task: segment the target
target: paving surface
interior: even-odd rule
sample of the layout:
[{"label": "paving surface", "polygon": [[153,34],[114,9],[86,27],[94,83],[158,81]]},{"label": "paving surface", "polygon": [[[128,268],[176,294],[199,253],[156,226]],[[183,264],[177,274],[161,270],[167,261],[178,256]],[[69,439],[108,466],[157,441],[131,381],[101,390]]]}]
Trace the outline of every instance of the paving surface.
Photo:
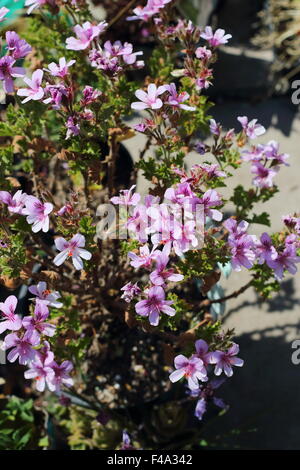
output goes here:
[{"label": "paving surface", "polygon": [[[300,366],[293,365],[291,361],[292,348],[291,343],[296,339],[300,339],[300,271],[294,278],[288,277],[283,281],[281,292],[268,302],[261,304],[255,293],[249,290],[239,297],[228,302],[224,321],[225,327],[236,329],[236,338],[241,348],[240,356],[245,359],[244,369],[238,369],[231,380],[221,388],[220,394],[231,407],[229,411],[214,423],[209,422],[204,429],[204,436],[214,441],[217,434],[221,436],[220,441],[232,448],[236,447],[262,449],[300,449]],[[282,168],[276,179],[281,191],[262,208],[270,212],[273,232],[281,228],[281,216],[299,210],[300,205],[300,115],[297,108],[291,104],[289,98],[278,98],[262,102],[254,106],[240,101],[225,102],[214,107],[211,114],[227,128],[238,127],[236,116],[247,115],[251,118],[256,117],[268,130],[260,141],[266,142],[272,139],[280,141],[282,151],[289,153],[291,166]],[[246,283],[249,278],[247,271],[235,273],[223,284],[228,294]],[[247,188],[251,183],[250,167],[246,163],[230,181],[230,188],[242,183]],[[126,143],[130,150],[136,157],[138,148],[142,148],[143,138],[138,136]],[[189,165],[201,160],[201,156],[193,155],[187,159]],[[252,226],[252,233],[258,234],[265,230],[263,226]],[[145,181],[140,176],[138,184],[139,190],[146,191]],[[225,197],[229,194],[223,191]]]}]

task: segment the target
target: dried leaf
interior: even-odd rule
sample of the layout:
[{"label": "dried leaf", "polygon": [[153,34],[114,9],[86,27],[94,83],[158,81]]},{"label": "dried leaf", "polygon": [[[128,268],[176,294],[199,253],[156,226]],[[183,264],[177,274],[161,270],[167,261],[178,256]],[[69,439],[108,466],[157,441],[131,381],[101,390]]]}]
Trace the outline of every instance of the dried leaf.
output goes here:
[{"label": "dried leaf", "polygon": [[15,289],[19,287],[21,283],[21,279],[19,278],[10,278],[7,276],[1,276],[0,279],[2,285],[3,285],[8,289],[14,290]]},{"label": "dried leaf", "polygon": [[6,180],[9,181],[9,182],[13,188],[20,188],[21,186],[19,182],[16,178],[12,177],[6,177]]},{"label": "dried leaf", "polygon": [[42,280],[48,280],[46,281],[54,282],[58,280],[59,280],[60,277],[59,274],[54,271],[45,270],[40,273],[40,277],[44,279]]}]

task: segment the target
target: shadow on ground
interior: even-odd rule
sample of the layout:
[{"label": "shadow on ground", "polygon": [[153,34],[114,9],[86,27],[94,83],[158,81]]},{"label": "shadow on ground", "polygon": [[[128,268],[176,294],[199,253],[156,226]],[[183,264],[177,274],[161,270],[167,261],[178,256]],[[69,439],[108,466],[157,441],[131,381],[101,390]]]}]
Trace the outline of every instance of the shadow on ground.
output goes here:
[{"label": "shadow on ground", "polygon": [[295,287],[295,283],[293,277],[284,281],[281,284],[281,289],[274,297],[269,300],[263,301],[261,299],[258,295],[255,301],[248,301],[246,300],[236,307],[228,310],[224,316],[224,318],[228,318],[234,313],[239,312],[245,308],[252,307],[257,309],[263,308],[264,312],[284,312],[285,314],[289,311],[293,312],[297,307],[300,307],[300,301]]},{"label": "shadow on ground", "polygon": [[[239,337],[239,342],[245,364],[242,369],[235,369],[234,376],[223,385],[219,393],[230,406],[229,412],[212,422],[208,422],[204,428],[204,437],[210,445],[215,442],[217,448],[242,449],[300,449],[300,366],[292,365],[291,356],[294,351],[291,347],[291,342],[287,342],[284,337],[284,328],[280,337],[269,337],[273,330],[270,328],[265,331],[257,330]],[[259,333],[261,340],[252,340],[252,334]],[[300,338],[300,330],[298,330],[298,338]]]}]

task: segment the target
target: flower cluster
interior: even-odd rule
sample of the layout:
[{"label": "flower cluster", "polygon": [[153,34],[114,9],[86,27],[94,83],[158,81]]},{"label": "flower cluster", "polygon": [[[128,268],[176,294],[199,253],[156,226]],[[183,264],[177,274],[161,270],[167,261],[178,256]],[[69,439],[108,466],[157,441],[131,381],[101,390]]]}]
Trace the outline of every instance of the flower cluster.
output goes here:
[{"label": "flower cluster", "polygon": [[[174,111],[177,109],[181,109],[191,111],[195,111],[196,108],[183,103],[189,99],[189,94],[186,92],[177,93],[176,86],[173,82],[169,85],[165,85],[157,87],[153,83],[148,85],[147,92],[141,90],[137,90],[134,95],[141,101],[137,102],[133,102],[131,105],[131,108],[137,110],[144,110],[146,109],[157,110],[163,107],[163,105],[167,105]],[[166,92],[169,93],[164,101],[158,97]],[[142,131],[142,127],[138,127],[137,131],[138,130]]]},{"label": "flower cluster", "polygon": [[[242,160],[251,162],[251,173],[255,175],[253,182],[254,185],[260,188],[269,188],[273,186],[273,179],[278,172],[281,164],[288,166],[287,160],[290,156],[285,153],[279,153],[279,144],[275,141],[271,141],[265,145],[261,144],[254,146],[249,150],[244,150],[242,156]],[[250,139],[254,137],[249,137],[253,134],[247,134]]]},{"label": "flower cluster", "polygon": [[[31,195],[28,195],[20,190],[13,195],[6,191],[0,191],[0,201],[7,205],[9,212],[20,215],[25,215],[27,223],[32,225],[32,231],[36,233],[42,230],[45,233],[49,231],[50,220],[49,215],[53,210],[53,204],[48,202],[43,203],[37,198]],[[91,260],[91,253],[84,249],[85,243],[85,236],[76,233],[68,243],[62,236],[55,239],[55,246],[61,253],[56,256],[53,261],[55,265],[59,266],[69,257],[71,257],[74,267],[78,270],[83,269],[83,264],[81,258],[88,260]]]},{"label": "flower cluster", "polygon": [[[171,307],[172,301],[165,300],[165,289],[166,281],[175,282],[183,280],[184,276],[175,272],[173,268],[168,267],[173,249],[175,255],[182,256],[186,251],[197,248],[200,243],[201,232],[197,224],[197,220],[193,220],[194,215],[197,214],[197,206],[201,208],[201,213],[198,214],[198,223],[204,223],[205,215],[219,221],[223,218],[221,212],[212,208],[222,204],[222,200],[215,190],[209,190],[198,196],[192,189],[189,183],[178,183],[175,188],[167,189],[164,196],[165,202],[160,203],[160,199],[149,195],[145,197],[144,204],[140,203],[141,197],[138,193],[132,194],[133,187],[129,190],[124,190],[119,197],[112,197],[111,202],[132,209],[125,223],[133,237],[138,239],[142,243],[147,242],[149,236],[153,245],[151,249],[147,243],[139,248],[139,254],[129,251],[130,265],[137,269],[144,268],[151,271],[149,276],[150,286],[142,293],[146,298],[135,305],[136,314],[149,318],[150,325],[158,326],[161,312],[171,316],[175,316],[175,310]],[[132,300],[134,296],[142,292],[130,283],[123,287],[124,292],[123,297],[127,300]],[[162,250],[157,248],[162,242],[164,246]],[[151,267],[155,262],[155,269]]]},{"label": "flower cluster", "polygon": [[35,233],[40,231],[47,232],[49,231],[49,215],[53,209],[53,205],[49,202],[44,203],[34,196],[28,195],[19,190],[13,195],[6,191],[0,191],[0,201],[7,205],[9,212],[21,215],[27,215],[26,219],[28,223],[32,225],[32,231]]},{"label": "flower cluster", "polygon": [[112,42],[107,40],[102,47],[99,44],[98,48],[92,49],[89,54],[89,58],[92,66],[111,75],[115,75],[127,69],[128,67],[133,68],[142,68],[145,62],[136,58],[144,53],[141,51],[137,52],[133,52],[133,45],[127,42],[123,44],[119,41]]},{"label": "flower cluster", "polygon": [[[203,415],[206,410],[206,399],[213,396],[213,391],[217,386],[218,382],[209,379],[208,375],[213,369],[216,376],[220,376],[223,372],[227,377],[231,377],[233,374],[232,366],[242,367],[244,362],[241,358],[236,357],[239,351],[239,346],[234,343],[225,351],[217,349],[213,351],[209,351],[209,345],[202,339],[195,341],[195,353],[188,358],[181,354],[176,356],[174,360],[175,371],[171,373],[169,378],[173,383],[178,381],[184,377],[187,381],[191,396],[199,398],[196,405],[195,415],[198,419],[202,419]],[[208,382],[207,386],[203,386],[203,382]],[[215,403],[220,407],[220,402],[216,401]]]},{"label": "flower cluster", "polygon": [[48,322],[49,313],[49,307],[52,306],[58,308],[63,305],[56,300],[61,296],[58,292],[48,290],[46,283],[41,282],[36,285],[28,287],[30,292],[36,295],[34,311],[31,315],[26,316],[22,319],[15,312],[17,308],[17,298],[14,296],[9,296],[5,301],[0,303],[0,309],[2,316],[2,320],[0,323],[0,333],[10,330],[4,339],[3,348],[9,351],[7,357],[10,362],[15,362],[18,358],[19,364],[29,366],[24,375],[26,379],[35,379],[35,384],[37,391],[44,392],[46,385],[50,391],[59,391],[62,385],[69,387],[73,385],[73,380],[69,375],[73,367],[71,361],[63,361],[60,365],[55,361],[53,352],[50,349],[50,345],[47,339],[55,336],[55,326]]},{"label": "flower cluster", "polygon": [[[14,83],[13,78],[24,77],[25,73],[25,69],[16,65],[17,60],[22,59],[28,55],[32,50],[30,45],[23,39],[21,39],[17,33],[13,31],[7,31],[5,36],[6,44],[6,54],[0,58],[0,80],[3,84],[3,88],[6,93],[10,93],[14,91]],[[1,8],[0,13],[1,17],[1,10],[2,10],[2,20],[6,14],[5,9]]]},{"label": "flower cluster", "polygon": [[230,247],[232,256],[231,263],[234,270],[239,271],[244,267],[248,269],[252,268],[256,260],[260,264],[265,264],[274,271],[275,279],[282,280],[285,270],[294,275],[297,271],[296,263],[300,263],[300,257],[296,255],[299,248],[299,239],[295,233],[288,234],[276,250],[270,237],[265,231],[258,240],[256,236],[247,234],[247,230],[249,225],[246,221],[241,221],[238,225],[235,219],[227,219],[224,223],[225,228],[229,231],[228,244]]}]

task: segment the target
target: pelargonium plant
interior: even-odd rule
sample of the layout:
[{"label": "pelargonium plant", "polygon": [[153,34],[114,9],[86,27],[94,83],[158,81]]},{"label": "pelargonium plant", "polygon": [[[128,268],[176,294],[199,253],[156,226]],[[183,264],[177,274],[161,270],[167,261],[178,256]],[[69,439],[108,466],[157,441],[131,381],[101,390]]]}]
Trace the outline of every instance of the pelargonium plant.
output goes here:
[{"label": "pelargonium plant", "polygon": [[[10,31],[6,21],[7,8],[1,8],[2,48],[0,77],[8,104],[2,106],[0,128],[1,209],[0,244],[1,283],[9,292],[0,306],[1,315],[0,330],[7,355],[7,369],[22,375],[26,392],[49,411],[54,428],[62,429],[71,448],[163,448],[168,445],[196,447],[206,415],[228,407],[214,392],[243,365],[233,331],[223,331],[217,308],[252,286],[265,299],[280,288],[280,283],[287,273],[296,274],[299,260],[300,214],[283,214],[281,232],[262,231],[260,238],[251,234],[251,224],[270,225],[268,213],[256,214],[255,204],[269,200],[277,191],[276,176],[283,165],[288,165],[288,155],[280,151],[278,142],[257,143],[256,139],[265,133],[264,127],[254,119],[237,115],[237,129],[226,130],[207,113],[211,105],[206,95],[213,82],[213,66],[218,56],[218,49],[232,37],[222,29],[200,28],[179,17],[173,0],[150,0],[142,7],[130,2],[114,17],[98,22],[94,20],[85,0],[26,0],[27,16],[22,32]],[[228,295],[220,294],[222,278],[232,271],[250,270],[251,280]],[[138,46],[111,36],[111,25],[136,23],[142,39]],[[240,185],[233,189],[230,201],[224,199],[222,189],[230,184],[231,175],[242,165],[249,165],[249,189]],[[125,159],[126,151],[123,142],[138,134],[142,134],[144,144],[135,163]],[[149,180],[148,194],[136,191],[138,170]],[[191,152],[196,152],[198,162],[189,169],[184,161]],[[151,57],[144,57],[144,44],[155,44]],[[228,201],[235,206],[234,213],[226,208]],[[14,369],[13,363],[20,363],[22,368]]]}]

